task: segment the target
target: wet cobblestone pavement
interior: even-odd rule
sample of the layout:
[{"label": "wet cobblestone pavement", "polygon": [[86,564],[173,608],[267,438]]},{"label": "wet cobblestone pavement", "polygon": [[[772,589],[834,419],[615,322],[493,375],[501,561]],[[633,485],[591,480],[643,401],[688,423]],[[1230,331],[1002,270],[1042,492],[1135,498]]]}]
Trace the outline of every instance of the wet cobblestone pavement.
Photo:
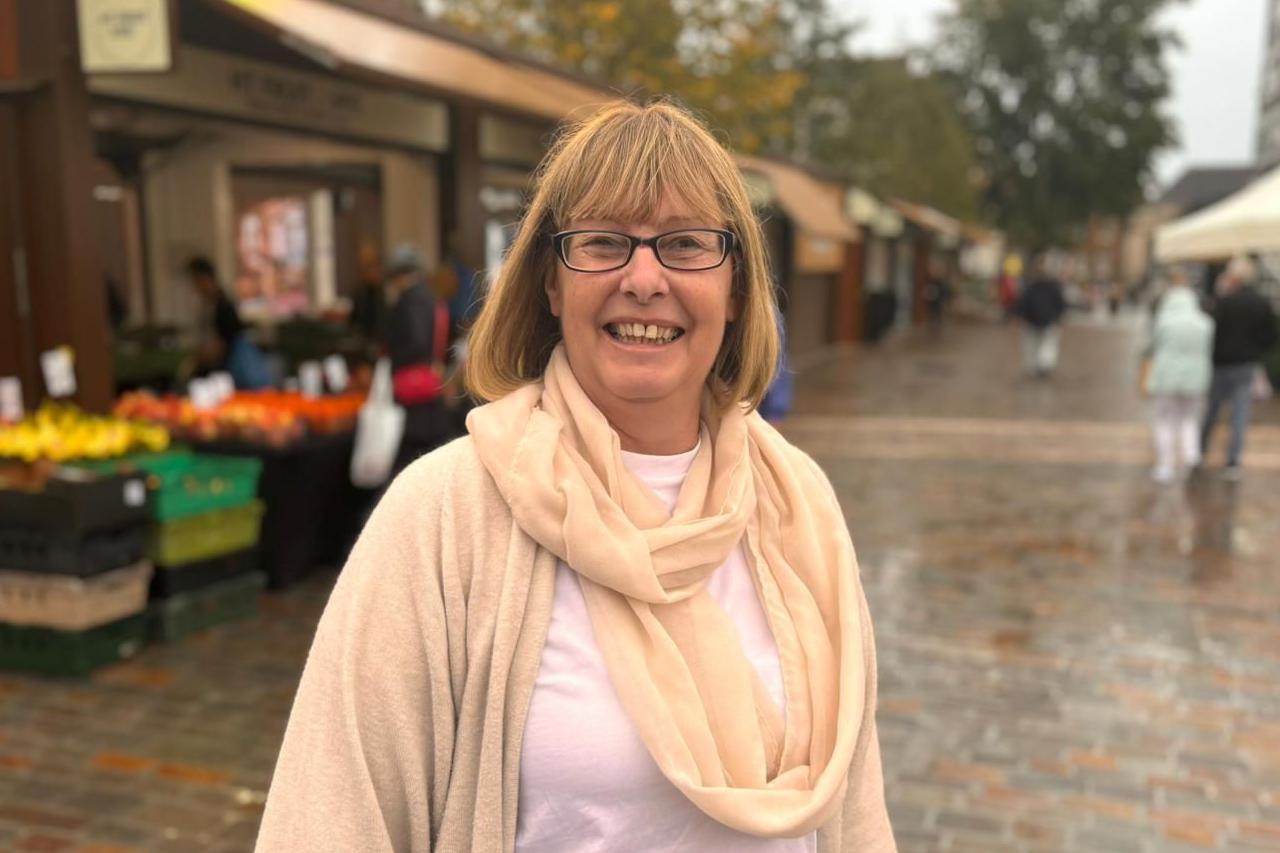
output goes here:
[{"label": "wet cobblestone pavement", "polygon": [[[836,484],[852,528],[877,629],[881,678],[880,722],[889,801],[902,851],[1085,851],[1280,850],[1280,426],[1275,402],[1265,405],[1250,436],[1243,482],[1227,483],[1212,468],[1181,487],[1157,487],[1148,481],[1149,441],[1134,386],[1135,330],[1127,324],[1083,324],[1067,330],[1060,374],[1046,383],[1019,377],[1016,329],[999,326],[952,327],[940,341],[911,337],[876,351],[838,354],[804,369],[786,433],[820,460]],[[249,851],[302,660],[333,574],[267,599],[261,618],[142,655],[83,682],[0,675],[0,848],[36,851]]]}]

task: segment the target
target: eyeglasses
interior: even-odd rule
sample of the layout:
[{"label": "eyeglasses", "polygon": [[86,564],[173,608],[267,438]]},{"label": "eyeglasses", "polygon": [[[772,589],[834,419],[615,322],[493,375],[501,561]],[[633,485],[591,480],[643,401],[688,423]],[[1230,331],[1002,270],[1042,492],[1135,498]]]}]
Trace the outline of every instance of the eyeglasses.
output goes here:
[{"label": "eyeglasses", "polygon": [[670,269],[681,271],[705,271],[721,266],[737,242],[733,232],[721,229],[684,229],[643,238],[619,232],[588,230],[565,231],[552,235],[551,240],[562,263],[571,270],[582,272],[607,272],[627,266],[638,246],[648,246],[653,250],[659,263]]}]

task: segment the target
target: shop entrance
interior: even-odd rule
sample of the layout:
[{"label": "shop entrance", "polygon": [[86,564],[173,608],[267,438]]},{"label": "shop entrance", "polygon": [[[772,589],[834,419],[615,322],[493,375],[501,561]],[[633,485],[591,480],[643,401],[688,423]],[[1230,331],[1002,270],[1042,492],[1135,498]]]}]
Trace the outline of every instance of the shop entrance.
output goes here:
[{"label": "shop entrance", "polygon": [[360,258],[378,257],[382,243],[381,171],[375,164],[346,164],[321,167],[269,168],[236,167],[232,173],[233,230],[235,243],[235,269],[228,272],[241,311],[246,317],[270,319],[299,314],[324,314],[349,307],[361,280]]}]

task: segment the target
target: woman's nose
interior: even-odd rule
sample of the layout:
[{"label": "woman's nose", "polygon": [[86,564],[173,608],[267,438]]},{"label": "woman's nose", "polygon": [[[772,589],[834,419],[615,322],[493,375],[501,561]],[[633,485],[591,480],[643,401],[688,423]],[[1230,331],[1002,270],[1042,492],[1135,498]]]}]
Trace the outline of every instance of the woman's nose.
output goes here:
[{"label": "woman's nose", "polygon": [[655,296],[663,295],[669,290],[666,268],[660,264],[652,247],[648,246],[640,246],[636,250],[631,260],[623,270],[621,285],[622,292],[632,294],[641,304],[646,303]]}]

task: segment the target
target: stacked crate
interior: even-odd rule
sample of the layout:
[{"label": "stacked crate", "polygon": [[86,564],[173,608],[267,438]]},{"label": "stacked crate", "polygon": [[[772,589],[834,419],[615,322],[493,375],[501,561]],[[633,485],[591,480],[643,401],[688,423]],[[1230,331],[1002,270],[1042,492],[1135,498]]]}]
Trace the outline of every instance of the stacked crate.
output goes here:
[{"label": "stacked crate", "polygon": [[150,527],[150,497],[143,478],[91,472],[44,463],[33,466],[10,466],[0,480],[0,668],[68,675],[85,674],[100,666],[127,658],[139,649],[145,636],[144,613],[152,568],[145,558]]},{"label": "stacked crate", "polygon": [[156,568],[150,585],[149,634],[154,640],[175,641],[213,626],[256,615],[266,576],[257,570],[256,553],[264,508],[256,496],[262,463],[257,459],[177,451],[134,457],[110,464],[116,472],[136,471],[145,475],[152,495],[151,510],[154,522],[147,544],[147,556]]}]

